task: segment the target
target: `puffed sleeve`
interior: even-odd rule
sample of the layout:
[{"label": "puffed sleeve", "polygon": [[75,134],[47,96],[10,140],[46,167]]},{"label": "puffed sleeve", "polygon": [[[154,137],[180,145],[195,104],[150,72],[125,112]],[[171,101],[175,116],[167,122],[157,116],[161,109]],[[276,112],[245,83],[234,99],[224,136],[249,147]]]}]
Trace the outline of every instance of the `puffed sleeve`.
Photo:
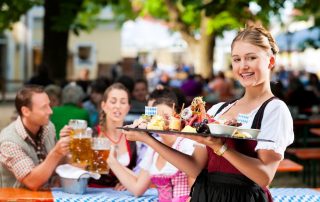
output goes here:
[{"label": "puffed sleeve", "polygon": [[280,100],[273,100],[266,106],[263,117],[261,125],[261,131],[258,138],[271,140],[275,142],[268,142],[258,141],[257,145],[255,149],[256,151],[260,149],[273,150],[278,153],[283,157],[287,146],[293,142],[294,138],[293,125],[293,121],[290,112],[288,108],[284,102]]},{"label": "puffed sleeve", "polygon": [[199,144],[199,143],[196,142],[192,140],[185,138],[184,137],[180,144],[178,150],[183,153],[188,155],[192,155],[195,149],[195,146]]},{"label": "puffed sleeve", "polygon": [[151,147],[148,146],[148,147],[141,161],[138,165],[141,169],[148,171],[149,171],[152,164],[153,158],[155,152],[154,151]]}]

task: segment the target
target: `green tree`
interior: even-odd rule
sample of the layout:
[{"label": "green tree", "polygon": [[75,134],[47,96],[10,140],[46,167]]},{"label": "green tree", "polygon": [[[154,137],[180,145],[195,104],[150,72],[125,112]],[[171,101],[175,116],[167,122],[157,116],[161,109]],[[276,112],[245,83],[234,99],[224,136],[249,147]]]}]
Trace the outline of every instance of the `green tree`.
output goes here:
[{"label": "green tree", "polygon": [[[42,62],[43,66],[48,68],[49,75],[54,79],[60,81],[64,79],[66,74],[66,67],[68,36],[70,29],[77,34],[83,30],[92,30],[99,21],[98,16],[101,9],[109,3],[112,7],[114,13],[115,19],[121,24],[129,19],[134,19],[140,16],[148,16],[165,21],[171,29],[180,32],[182,37],[188,44],[190,49],[193,53],[196,73],[199,73],[206,78],[211,76],[212,72],[213,56],[215,41],[218,36],[222,35],[223,31],[243,27],[246,23],[259,21],[268,26],[270,16],[278,14],[278,9],[283,7],[285,0],[218,0],[216,1],[210,0],[106,0],[3,0],[4,3],[0,3],[0,7],[2,12],[0,16],[0,30],[6,28],[19,19],[19,17],[34,5],[43,4],[45,8],[43,48],[43,58]],[[253,13],[249,8],[250,3],[255,3],[259,9]]]},{"label": "green tree", "polygon": [[19,21],[20,17],[24,14],[31,8],[35,5],[40,5],[42,1],[40,0],[3,0],[1,1],[0,2],[0,33],[1,33],[6,29],[11,27],[13,23]]},{"label": "green tree", "polygon": [[[320,6],[316,5],[314,1],[310,0],[296,0],[294,4],[295,9],[296,9],[294,13],[294,19],[295,21],[308,20],[311,18],[315,19],[314,20],[314,26],[308,29],[311,29],[309,30],[316,29],[320,29]],[[316,49],[320,47],[320,33],[317,38],[310,38],[312,37],[307,38],[304,42],[300,44],[302,50],[308,47],[312,47]]]},{"label": "green tree", "polygon": [[72,31],[76,34],[83,30],[88,31],[92,30],[96,26],[101,8],[105,7],[108,1],[109,0],[4,0],[0,2],[0,33],[6,29],[11,27],[13,23],[18,21],[22,15],[26,13],[31,8],[36,5],[43,5],[45,10],[43,35],[42,60],[42,64],[40,68],[45,68],[49,75],[49,77],[58,82],[62,82],[66,77],[66,64],[68,53],[68,49],[67,51],[69,31]]},{"label": "green tree", "polygon": [[[259,22],[268,27],[270,16],[279,15],[278,10],[284,6],[284,0],[254,0],[250,1],[244,0],[220,0],[216,1],[210,0],[132,0],[130,5],[127,0],[120,0],[117,4],[113,4],[112,7],[116,17],[120,23],[128,19],[132,19],[138,16],[146,16],[165,21],[169,27],[173,30],[180,32],[181,36],[187,43],[192,53],[196,72],[207,78],[212,75],[212,68],[215,43],[217,37],[222,35],[223,31],[237,29],[246,25],[244,24]],[[249,9],[253,2],[256,6],[257,10],[254,12]]]}]

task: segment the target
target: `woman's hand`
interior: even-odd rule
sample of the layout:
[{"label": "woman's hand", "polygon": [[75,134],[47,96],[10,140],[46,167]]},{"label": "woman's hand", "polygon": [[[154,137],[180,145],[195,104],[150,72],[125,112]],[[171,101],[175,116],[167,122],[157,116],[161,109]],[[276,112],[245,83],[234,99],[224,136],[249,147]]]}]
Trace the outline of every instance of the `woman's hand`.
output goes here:
[{"label": "woman's hand", "polygon": [[127,140],[133,141],[137,141],[144,142],[149,138],[151,137],[146,133],[145,132],[129,131],[124,130],[122,131],[124,135],[125,135]]},{"label": "woman's hand", "polygon": [[219,150],[222,146],[224,144],[221,138],[218,138],[210,136],[206,137],[198,135],[181,135],[181,137],[187,138],[193,140],[197,142],[205,145],[209,147],[215,151]]},{"label": "woman's hand", "polygon": [[111,169],[115,163],[117,163],[116,147],[117,146],[112,145],[110,149],[110,152],[108,157],[107,162],[110,167]]},{"label": "woman's hand", "polygon": [[114,188],[114,190],[119,191],[126,191],[127,190],[125,186],[123,186],[119,181],[119,184],[118,182]]}]

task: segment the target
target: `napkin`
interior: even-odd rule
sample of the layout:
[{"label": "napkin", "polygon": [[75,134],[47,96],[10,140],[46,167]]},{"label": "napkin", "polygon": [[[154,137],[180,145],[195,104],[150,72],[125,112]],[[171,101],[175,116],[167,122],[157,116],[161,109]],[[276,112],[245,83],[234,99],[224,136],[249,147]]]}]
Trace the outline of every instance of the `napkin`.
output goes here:
[{"label": "napkin", "polygon": [[91,177],[97,180],[100,178],[100,174],[91,172],[89,171],[84,170],[80,168],[73,166],[69,164],[65,164],[61,165],[56,168],[56,172],[60,177],[72,179],[86,178],[90,178]]}]

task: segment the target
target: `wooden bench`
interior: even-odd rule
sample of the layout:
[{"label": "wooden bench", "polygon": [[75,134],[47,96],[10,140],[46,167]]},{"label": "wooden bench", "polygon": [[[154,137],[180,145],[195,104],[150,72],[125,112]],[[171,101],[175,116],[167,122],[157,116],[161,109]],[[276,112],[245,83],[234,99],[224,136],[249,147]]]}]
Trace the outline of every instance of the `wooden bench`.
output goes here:
[{"label": "wooden bench", "polygon": [[277,169],[277,172],[301,172],[303,170],[303,166],[302,165],[295,162],[289,159],[283,159],[280,163]]}]

